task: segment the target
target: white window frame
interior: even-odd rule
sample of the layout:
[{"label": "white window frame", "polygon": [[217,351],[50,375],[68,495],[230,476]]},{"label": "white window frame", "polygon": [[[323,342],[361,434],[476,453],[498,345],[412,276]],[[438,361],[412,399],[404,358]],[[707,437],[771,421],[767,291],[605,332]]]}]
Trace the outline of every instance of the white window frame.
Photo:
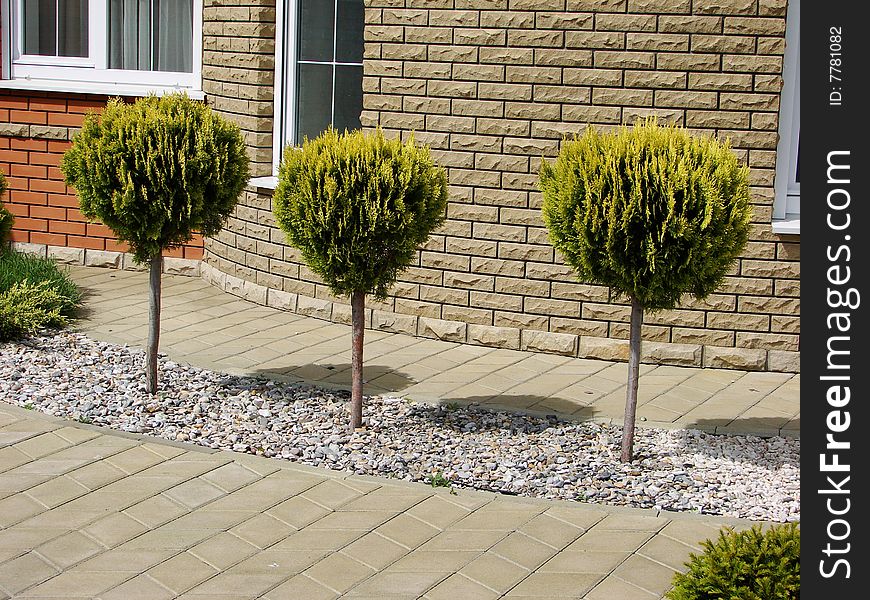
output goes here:
[{"label": "white window frame", "polygon": [[783,71],[783,86],[781,95],[775,180],[775,195],[772,228],[775,233],[800,234],[800,185],[797,180],[798,150],[800,135],[800,0],[789,0],[787,11],[786,44]]},{"label": "white window frame", "polygon": [[[295,134],[297,123],[296,97],[297,91],[297,56],[298,46],[297,41],[299,6],[298,0],[276,0],[276,44],[275,67],[273,147],[273,177],[256,178],[252,183],[266,187],[274,186],[284,148],[289,144],[296,144]],[[360,63],[339,63],[334,64],[351,64],[356,65]]]},{"label": "white window frame", "polygon": [[299,9],[298,0],[276,0],[276,45],[274,91],[273,164],[273,175],[277,175],[286,140],[292,139],[296,124],[296,115],[295,104],[297,80],[296,73],[298,17]]},{"label": "white window frame", "polygon": [[108,68],[108,0],[89,0],[89,27],[88,36],[89,54],[87,58],[29,55],[23,52],[23,20],[20,15],[23,0],[0,0],[2,12],[2,76],[0,88],[141,96],[151,93],[159,94],[184,90],[192,97],[201,98],[202,42],[202,0],[193,0],[192,55],[192,73],[113,69]]}]

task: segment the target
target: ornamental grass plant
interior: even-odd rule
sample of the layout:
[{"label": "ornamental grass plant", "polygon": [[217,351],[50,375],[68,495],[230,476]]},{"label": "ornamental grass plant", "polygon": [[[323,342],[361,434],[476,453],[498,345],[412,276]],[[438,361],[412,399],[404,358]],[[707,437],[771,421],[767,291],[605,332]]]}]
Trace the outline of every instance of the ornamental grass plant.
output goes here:
[{"label": "ornamental grass plant", "polygon": [[62,272],[52,260],[28,254],[23,254],[10,251],[0,255],[0,341],[10,340],[27,334],[34,333],[43,327],[64,327],[75,313],[81,302],[81,293],[66,273]]}]

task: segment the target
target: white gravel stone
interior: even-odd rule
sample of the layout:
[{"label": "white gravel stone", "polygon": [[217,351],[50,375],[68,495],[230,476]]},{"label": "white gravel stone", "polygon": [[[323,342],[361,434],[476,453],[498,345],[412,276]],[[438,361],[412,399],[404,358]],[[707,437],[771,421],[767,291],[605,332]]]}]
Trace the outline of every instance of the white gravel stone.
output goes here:
[{"label": "white gravel stone", "polygon": [[19,342],[0,344],[0,400],[55,415],[125,431],[299,462],[359,474],[379,475],[411,481],[449,481],[455,488],[473,488],[517,495],[720,515],[782,522],[800,519],[799,439],[713,435],[697,430],[637,429],[634,461],[628,465],[619,461],[620,428],[588,422],[582,423],[488,410],[475,405],[461,407],[424,404],[388,396],[367,397],[364,408],[365,430],[348,431],[348,394],[260,378],[237,377],[161,360],[160,391],[155,397],[145,393],[143,351],[92,340],[81,334],[65,332],[34,336]]}]

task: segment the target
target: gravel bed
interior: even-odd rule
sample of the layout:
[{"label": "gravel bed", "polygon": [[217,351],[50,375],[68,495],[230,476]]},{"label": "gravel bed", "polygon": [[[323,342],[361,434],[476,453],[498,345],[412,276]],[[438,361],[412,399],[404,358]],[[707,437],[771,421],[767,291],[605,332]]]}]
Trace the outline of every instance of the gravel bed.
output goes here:
[{"label": "gravel bed", "polygon": [[137,349],[92,340],[81,334],[64,332],[31,337],[21,342],[0,344],[0,401],[120,430],[293,461],[343,471],[529,496],[777,521],[800,520],[799,441],[780,437],[718,436],[694,430],[637,429],[634,461],[630,465],[619,462],[620,427],[495,411],[474,406],[435,406],[387,396],[366,397],[364,431],[348,432],[347,393],[257,378],[237,377],[161,360],[161,392],[155,397],[144,393],[144,353]]}]

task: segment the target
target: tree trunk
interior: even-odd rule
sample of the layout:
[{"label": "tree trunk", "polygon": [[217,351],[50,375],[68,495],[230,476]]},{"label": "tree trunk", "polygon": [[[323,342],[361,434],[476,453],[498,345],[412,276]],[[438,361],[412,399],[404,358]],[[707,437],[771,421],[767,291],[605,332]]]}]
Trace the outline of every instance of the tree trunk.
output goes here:
[{"label": "tree trunk", "polygon": [[151,394],[156,394],[158,385],[158,352],[160,328],[161,280],[161,275],[163,259],[160,253],[150,260],[149,287],[149,328],[146,355],[146,370],[147,392]]},{"label": "tree trunk", "polygon": [[633,451],[635,427],[641,346],[641,326],[643,318],[643,309],[635,297],[631,297],[630,337],[630,351],[628,369],[628,379],[622,441],[621,458],[622,462],[631,462],[633,458]]},{"label": "tree trunk", "polygon": [[363,379],[363,349],[365,320],[364,316],[365,310],[365,293],[357,291],[351,294],[352,322],[352,387],[351,410],[351,428],[357,429],[362,427]]}]

